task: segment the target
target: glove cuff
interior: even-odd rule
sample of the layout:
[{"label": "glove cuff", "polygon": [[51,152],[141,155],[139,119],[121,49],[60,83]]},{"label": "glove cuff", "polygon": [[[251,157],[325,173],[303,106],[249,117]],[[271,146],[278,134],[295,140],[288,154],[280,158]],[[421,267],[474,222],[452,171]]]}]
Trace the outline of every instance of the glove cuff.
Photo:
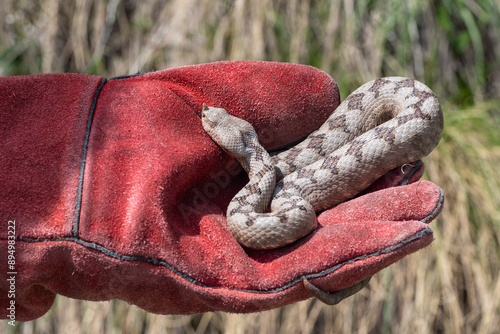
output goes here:
[{"label": "glove cuff", "polygon": [[[3,311],[2,316],[12,300],[15,300],[17,320],[30,319],[43,315],[52,304],[55,294],[30,281],[30,273],[42,270],[36,266],[44,256],[44,252],[38,253],[37,263],[27,263],[22,259],[34,249],[27,247],[24,239],[37,240],[51,238],[68,238],[74,235],[74,222],[79,216],[79,209],[77,197],[81,195],[83,167],[82,163],[86,150],[86,142],[99,89],[106,82],[102,77],[74,74],[44,74],[33,76],[6,77],[0,79],[0,109],[2,117],[0,124],[0,165],[2,169],[0,176],[0,220],[10,227],[0,229],[0,246],[2,250],[11,250],[11,258],[0,256],[2,276],[8,273],[15,278],[15,289],[10,300],[11,284],[5,279],[0,279],[0,306]],[[51,276],[57,272],[57,263],[50,272]]]}]

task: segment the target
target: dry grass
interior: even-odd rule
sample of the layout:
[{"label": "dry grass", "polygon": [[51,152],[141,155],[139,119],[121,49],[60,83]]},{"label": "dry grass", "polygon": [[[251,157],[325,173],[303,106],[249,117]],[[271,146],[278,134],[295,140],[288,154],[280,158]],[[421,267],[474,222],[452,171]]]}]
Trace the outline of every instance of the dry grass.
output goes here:
[{"label": "dry grass", "polygon": [[[253,59],[307,63],[322,69],[336,77],[344,97],[361,83],[385,75],[407,75],[422,80],[435,90],[443,104],[446,120],[444,137],[438,148],[427,160],[427,178],[440,185],[446,193],[445,209],[433,225],[436,239],[431,246],[398,262],[375,276],[365,290],[333,307],[326,306],[313,299],[268,312],[244,315],[209,313],[192,316],[160,316],[151,314],[120,301],[93,303],[58,297],[52,310],[45,316],[35,321],[19,324],[12,333],[52,333],[56,332],[101,333],[352,333],[494,333],[500,330],[500,104],[500,3],[494,0],[388,1],[317,0],[199,1],[193,0],[151,1],[47,0],[43,1],[3,0],[0,6],[0,75],[10,75],[49,72],[77,72],[113,76],[218,60]],[[0,330],[8,326],[0,322]]]}]

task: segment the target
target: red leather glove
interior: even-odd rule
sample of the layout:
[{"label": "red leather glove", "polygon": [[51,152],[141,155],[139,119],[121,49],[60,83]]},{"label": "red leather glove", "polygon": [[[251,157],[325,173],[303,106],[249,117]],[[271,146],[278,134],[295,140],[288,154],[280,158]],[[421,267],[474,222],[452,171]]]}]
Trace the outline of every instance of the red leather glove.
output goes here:
[{"label": "red leather glove", "polygon": [[297,141],[321,125],[339,103],[337,87],[332,78],[317,69],[301,65],[258,62],[222,62],[178,68],[106,81],[100,77],[68,74],[50,74],[0,79],[0,103],[1,123],[0,164],[1,268],[0,291],[2,318],[28,320],[40,317],[50,309],[56,294],[93,301],[121,299],[155,313],[187,314],[208,311],[249,312],[266,310],[316,296],[329,303],[335,303],[360,289],[373,274],[408,254],[429,245],[433,238],[428,222],[437,216],[443,204],[443,195],[440,187],[425,181],[399,187],[389,187],[418,180],[424,170],[420,163],[389,172],[368,193],[318,215],[319,226],[315,232],[284,248],[267,251],[246,250],[236,243],[225,223],[224,213],[230,199],[245,184],[247,177],[240,167],[215,144],[202,129],[199,113],[203,102],[223,108],[253,124],[263,145],[270,150]]}]

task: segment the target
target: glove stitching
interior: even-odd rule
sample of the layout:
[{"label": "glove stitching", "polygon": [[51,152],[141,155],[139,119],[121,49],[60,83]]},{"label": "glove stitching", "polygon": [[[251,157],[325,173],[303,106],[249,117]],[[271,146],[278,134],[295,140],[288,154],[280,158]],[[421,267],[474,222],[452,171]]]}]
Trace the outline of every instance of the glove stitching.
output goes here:
[{"label": "glove stitching", "polygon": [[444,203],[444,194],[443,190],[439,187],[438,188],[440,192],[439,199],[436,206],[435,207],[431,213],[422,219],[420,221],[427,224],[431,222],[434,218],[436,218],[441,211],[443,207]]},{"label": "glove stitching", "polygon": [[95,92],[89,112],[88,120],[84,138],[81,157],[79,173],[78,179],[77,192],[75,200],[75,211],[73,223],[72,232],[73,237],[78,238],[79,234],[79,226],[81,213],[81,209],[83,190],[84,173],[85,171],[87,154],[88,146],[93,120],[98,98],[102,89],[107,81],[107,79],[103,78]]},{"label": "glove stitching", "polygon": [[148,74],[148,72],[138,72],[134,74],[124,75],[118,76],[110,78],[109,81],[115,80],[126,79],[138,76],[142,76],[143,75]]},{"label": "glove stitching", "polygon": [[404,240],[396,244],[369,254],[365,254],[339,263],[331,267],[317,273],[313,273],[302,275],[278,287],[265,290],[247,289],[232,287],[214,286],[208,285],[176,269],[166,261],[148,257],[124,255],[93,242],[86,241],[76,237],[46,238],[37,239],[20,237],[18,240],[31,243],[40,242],[48,242],[67,241],[74,242],[83,246],[97,250],[110,257],[125,261],[140,261],[149,263],[155,265],[161,265],[165,267],[174,274],[191,283],[204,288],[215,289],[224,289],[259,294],[269,294],[281,292],[297,284],[303,284],[304,277],[311,279],[323,277],[336,271],[346,265],[374,257],[392,252],[416,240],[433,233],[431,228],[427,228]]},{"label": "glove stitching", "polygon": [[101,92],[105,84],[109,81],[114,80],[125,79],[146,74],[138,72],[138,73],[130,75],[125,75],[114,77],[108,80],[106,78],[102,78],[101,82],[95,92],[89,112],[88,120],[86,128],[82,150],[79,172],[77,190],[75,201],[75,211],[73,223],[72,232],[73,237],[78,238],[79,236],[79,227],[80,223],[83,189],[84,175],[86,164],[87,153],[90,135],[92,127],[96,106]]}]

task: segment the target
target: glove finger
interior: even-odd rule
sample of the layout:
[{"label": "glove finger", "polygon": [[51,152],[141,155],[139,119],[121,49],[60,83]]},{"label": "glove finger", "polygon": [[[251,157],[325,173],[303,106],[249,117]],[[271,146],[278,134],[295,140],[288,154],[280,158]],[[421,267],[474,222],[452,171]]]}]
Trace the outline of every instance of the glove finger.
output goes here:
[{"label": "glove finger", "polygon": [[288,63],[264,62],[230,61],[188,66],[151,73],[136,78],[140,81],[150,81],[160,83],[173,92],[192,110],[200,111],[203,102],[216,107],[223,107],[233,115],[249,121],[255,128],[261,144],[269,151],[300,140],[319,127],[338,106],[340,99],[338,88],[333,78],[324,72],[309,66]]},{"label": "glove finger", "polygon": [[359,196],[365,194],[383,189],[392,187],[401,186],[413,183],[419,180],[422,176],[424,172],[425,168],[424,163],[420,160],[419,160],[411,164],[408,164],[401,166],[395,168],[382,176],[366,189],[359,194]]},{"label": "glove finger", "polygon": [[335,207],[325,211],[318,216],[318,223],[324,226],[341,223],[346,223],[375,220],[396,221],[408,221],[413,220],[428,223],[434,219],[441,212],[444,202],[444,195],[442,189],[438,186],[428,181],[420,181],[406,186],[389,188],[366,194],[346,202],[342,203]]}]

